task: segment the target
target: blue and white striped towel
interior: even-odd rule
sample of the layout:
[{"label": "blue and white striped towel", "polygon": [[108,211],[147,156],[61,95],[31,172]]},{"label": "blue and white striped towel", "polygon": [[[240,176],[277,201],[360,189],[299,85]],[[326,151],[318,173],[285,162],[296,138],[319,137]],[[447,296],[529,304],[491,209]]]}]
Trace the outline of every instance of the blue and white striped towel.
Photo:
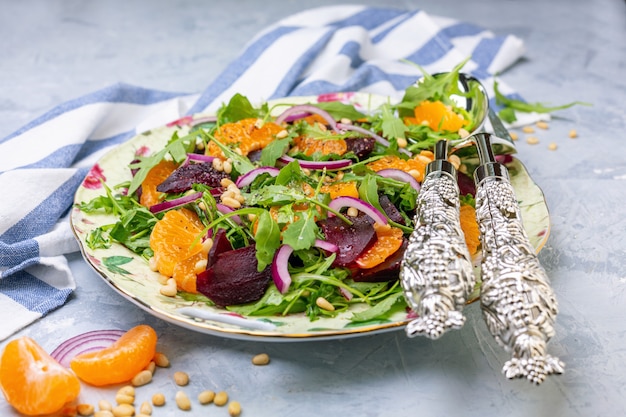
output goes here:
[{"label": "blue and white striped towel", "polygon": [[0,189],[7,198],[0,206],[0,341],[66,302],[76,286],[64,255],[78,250],[67,217],[74,193],[92,165],[107,151],[143,131],[179,118],[185,114],[215,110],[235,93],[244,94],[254,102],[280,97],[344,91],[362,91],[399,97],[404,89],[421,75],[417,68],[401,61],[407,60],[420,64],[429,72],[446,71],[471,56],[464,69],[482,79],[488,87],[492,85],[491,75],[502,71],[517,61],[525,51],[521,40],[513,36],[498,36],[475,25],[430,15],[420,10],[409,11],[349,5],[328,7],[305,11],[282,20],[263,31],[250,41],[238,58],[227,67],[219,77],[200,94],[182,94],[148,90],[130,85],[118,84],[62,104],[0,141]]}]

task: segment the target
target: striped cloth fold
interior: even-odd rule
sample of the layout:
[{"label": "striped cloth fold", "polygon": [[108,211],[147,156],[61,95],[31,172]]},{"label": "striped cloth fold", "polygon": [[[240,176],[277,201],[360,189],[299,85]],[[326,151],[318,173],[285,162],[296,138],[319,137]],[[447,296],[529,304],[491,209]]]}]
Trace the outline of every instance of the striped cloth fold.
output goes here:
[{"label": "striped cloth fold", "polygon": [[[265,29],[250,41],[239,56],[200,94],[156,91],[125,84],[117,84],[60,105],[0,141],[0,186],[6,200],[0,205],[0,341],[67,302],[76,286],[64,255],[79,250],[67,219],[75,191],[96,161],[108,151],[139,133],[189,114],[215,111],[235,93],[240,93],[257,102],[280,97],[351,91],[369,92],[400,98],[405,88],[421,76],[420,69],[406,61],[418,64],[430,73],[449,70],[466,58],[472,57],[463,69],[481,79],[489,90],[493,86],[493,76],[515,63],[525,53],[522,41],[514,36],[496,36],[491,32],[475,25],[429,14],[421,10],[403,10],[347,5],[313,9],[288,17]],[[501,89],[508,95],[515,95],[515,91],[501,84]]]}]

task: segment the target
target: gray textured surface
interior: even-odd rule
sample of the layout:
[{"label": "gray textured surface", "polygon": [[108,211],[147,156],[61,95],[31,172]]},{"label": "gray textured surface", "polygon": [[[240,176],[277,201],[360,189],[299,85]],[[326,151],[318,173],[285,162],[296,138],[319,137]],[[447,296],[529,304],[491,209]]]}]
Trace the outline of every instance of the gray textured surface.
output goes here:
[{"label": "gray textured surface", "polygon": [[[421,8],[431,13],[469,21],[502,33],[514,33],[525,40],[528,51],[525,59],[501,76],[530,100],[556,104],[579,99],[593,103],[593,107],[578,107],[558,113],[549,130],[538,132],[539,145],[519,144],[519,156],[546,195],[552,218],[552,233],[540,257],[551,278],[561,306],[550,350],[567,364],[566,372],[536,388],[525,381],[507,381],[499,371],[507,356],[488,335],[476,304],[466,309],[468,320],[464,328],[433,342],[423,338],[408,339],[402,331],[337,341],[277,344],[237,341],[199,334],[156,320],[115,293],[76,254],[70,257],[79,288],[68,304],[18,334],[34,336],[48,350],[77,331],[113,327],[125,328],[143,322],[153,325],[161,336],[160,346],[176,364],[142,391],[143,399],[159,390],[173,394],[175,388],[166,376],[181,368],[190,372],[193,382],[187,391],[196,393],[202,387],[227,390],[244,407],[244,416],[305,416],[322,414],[376,416],[416,415],[511,416],[618,416],[626,413],[626,325],[624,321],[626,298],[626,196],[625,114],[626,82],[626,5],[622,0],[521,1],[517,0],[443,0],[358,2],[406,8]],[[275,20],[306,8],[336,3],[332,1],[162,1],[0,1],[0,138],[60,103],[119,81],[169,91],[200,92],[241,50],[248,39]],[[253,367],[249,359],[258,352],[268,352],[273,362],[267,367]],[[112,390],[84,390],[85,400],[113,399]],[[226,409],[207,410],[196,407],[188,415],[227,415]],[[179,416],[171,399],[169,407],[154,410],[154,416]],[[0,415],[12,415],[4,400],[0,399]],[[570,140],[566,135],[574,127],[580,138]],[[557,152],[546,149],[549,142],[558,143]]]}]

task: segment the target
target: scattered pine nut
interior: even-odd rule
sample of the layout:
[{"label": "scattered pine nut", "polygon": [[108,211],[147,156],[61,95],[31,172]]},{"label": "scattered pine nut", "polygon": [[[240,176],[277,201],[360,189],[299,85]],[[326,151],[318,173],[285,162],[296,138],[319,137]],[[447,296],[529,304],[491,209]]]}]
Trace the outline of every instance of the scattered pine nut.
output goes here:
[{"label": "scattered pine nut", "polygon": [[135,407],[130,404],[121,404],[113,408],[112,413],[114,417],[129,417],[134,416],[135,412]]},{"label": "scattered pine nut", "polygon": [[221,199],[221,203],[228,207],[235,209],[237,209],[241,207],[241,203],[237,200],[235,198],[222,196]]},{"label": "scattered pine nut", "polygon": [[215,396],[213,401],[215,405],[219,406],[223,406],[227,404],[228,402],[228,394],[224,391],[219,391]]},{"label": "scattered pine nut", "polygon": [[153,373],[148,370],[143,370],[133,377],[132,381],[131,382],[133,386],[137,387],[145,385],[152,381],[152,374]]},{"label": "scattered pine nut", "polygon": [[548,145],[548,149],[552,151],[556,150],[558,146],[557,145],[555,142],[553,142]]},{"label": "scattered pine nut", "polygon": [[146,367],[145,370],[149,371],[153,375],[156,367],[156,365],[153,359]]},{"label": "scattered pine nut", "polygon": [[191,403],[189,397],[182,391],[178,391],[175,395],[175,401],[179,409],[186,411],[191,409]]},{"label": "scattered pine nut", "polygon": [[100,410],[105,411],[112,411],[113,407],[112,407],[111,403],[106,400],[101,400],[98,402],[98,406]]},{"label": "scattered pine nut", "polygon": [[178,371],[173,374],[174,382],[179,386],[186,386],[189,382],[189,377],[187,373],[180,371]]},{"label": "scattered pine nut", "polygon": [[211,390],[207,390],[200,392],[198,395],[198,399],[199,403],[203,405],[211,403],[214,400],[215,396],[215,392]]},{"label": "scattered pine nut", "polygon": [[252,359],[252,363],[255,365],[261,366],[269,364],[270,360],[270,359],[269,355],[265,353],[255,355]]},{"label": "scattered pine nut", "polygon": [[117,393],[115,397],[115,400],[118,405],[124,404],[128,404],[130,405],[134,404],[135,398],[136,397],[132,396],[122,393]]},{"label": "scattered pine nut", "polygon": [[282,139],[287,137],[288,135],[288,131],[285,129],[284,129],[280,131],[275,135],[276,139]]},{"label": "scattered pine nut", "polygon": [[333,311],[336,309],[335,308],[328,300],[323,297],[318,297],[316,300],[316,305],[320,308],[327,311]]},{"label": "scattered pine nut", "polygon": [[513,141],[517,141],[519,139],[519,135],[515,132],[510,132],[510,136]]},{"label": "scattered pine nut", "polygon": [[539,143],[539,139],[537,137],[533,136],[529,136],[526,140],[527,143],[531,145],[537,144]]},{"label": "scattered pine nut", "polygon": [[156,352],[155,354],[154,361],[156,365],[157,366],[163,368],[169,367],[170,363],[168,357],[164,354],[160,352]]},{"label": "scattered pine nut", "polygon": [[151,399],[153,405],[158,407],[162,406],[166,403],[165,396],[161,393],[157,393],[153,395]]},{"label": "scattered pine nut", "polygon": [[529,126],[524,126],[522,129],[523,132],[526,133],[534,133],[535,131],[533,127]]},{"label": "scattered pine nut", "polygon": [[536,121],[536,126],[541,129],[548,129],[549,127],[548,123],[544,121],[538,121],[537,123]]},{"label": "scattered pine nut", "polygon": [[136,394],[135,388],[131,385],[127,385],[122,387],[117,391],[117,394],[121,394],[134,397]]},{"label": "scattered pine nut", "polygon": [[397,141],[396,139],[399,148],[406,148],[408,145],[408,143],[406,139],[404,138],[397,138]]},{"label": "scattered pine nut", "polygon": [[151,415],[152,413],[152,408],[151,404],[147,401],[144,401],[141,405],[139,411],[142,414],[147,415]]},{"label": "scattered pine nut", "polygon": [[573,138],[571,139],[578,137],[577,131],[574,129],[573,129],[569,131],[569,138]]},{"label": "scattered pine nut", "polygon": [[237,401],[233,401],[228,404],[228,412],[231,417],[238,417],[241,413],[241,406],[239,402]]},{"label": "scattered pine nut", "polygon": [[80,416],[90,416],[95,413],[94,412],[94,406],[90,404],[80,403],[82,404],[78,404],[76,408],[77,412]]}]

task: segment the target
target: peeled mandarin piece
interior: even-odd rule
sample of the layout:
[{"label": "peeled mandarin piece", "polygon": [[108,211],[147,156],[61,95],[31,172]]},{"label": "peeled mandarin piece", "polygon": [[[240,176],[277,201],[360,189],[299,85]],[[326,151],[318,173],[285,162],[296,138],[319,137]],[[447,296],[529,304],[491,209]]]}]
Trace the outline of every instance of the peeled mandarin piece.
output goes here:
[{"label": "peeled mandarin piece", "polygon": [[142,183],[140,199],[140,203],[145,207],[149,207],[162,201],[161,197],[161,193],[156,190],[157,186],[163,182],[167,178],[176,170],[177,166],[174,162],[163,160],[153,167],[148,173]]},{"label": "peeled mandarin piece", "polygon": [[62,366],[45,351],[32,339],[28,337],[22,337],[11,341],[7,344],[0,360],[0,384],[5,398],[16,410],[25,415],[37,415],[54,413],[62,409],[65,404],[74,400],[78,397],[80,390],[80,383],[77,377],[69,370]]},{"label": "peeled mandarin piece", "polygon": [[480,245],[480,233],[478,224],[476,218],[475,209],[470,205],[462,205],[460,208],[460,226],[463,231],[467,247],[470,255],[474,255],[477,252]]},{"label": "peeled mandarin piece", "polygon": [[376,224],[374,226],[376,233],[376,240],[372,246],[368,249],[356,260],[356,264],[363,269],[370,269],[382,263],[402,246],[403,238],[403,233],[401,229],[395,227],[383,226]]},{"label": "peeled mandarin piece", "polygon": [[450,107],[439,101],[429,101],[427,99],[414,108],[414,118],[408,118],[404,119],[410,124],[419,124],[426,123],[432,130],[439,131],[451,131],[455,132],[467,124],[468,122],[459,115],[454,112]]},{"label": "peeled mandarin piece", "polygon": [[110,346],[99,351],[89,352],[78,355],[71,360],[70,367],[80,379],[92,385],[99,386],[114,384],[130,381],[133,377],[148,365],[156,353],[157,335],[154,329],[147,325],[139,325],[129,330]]}]

